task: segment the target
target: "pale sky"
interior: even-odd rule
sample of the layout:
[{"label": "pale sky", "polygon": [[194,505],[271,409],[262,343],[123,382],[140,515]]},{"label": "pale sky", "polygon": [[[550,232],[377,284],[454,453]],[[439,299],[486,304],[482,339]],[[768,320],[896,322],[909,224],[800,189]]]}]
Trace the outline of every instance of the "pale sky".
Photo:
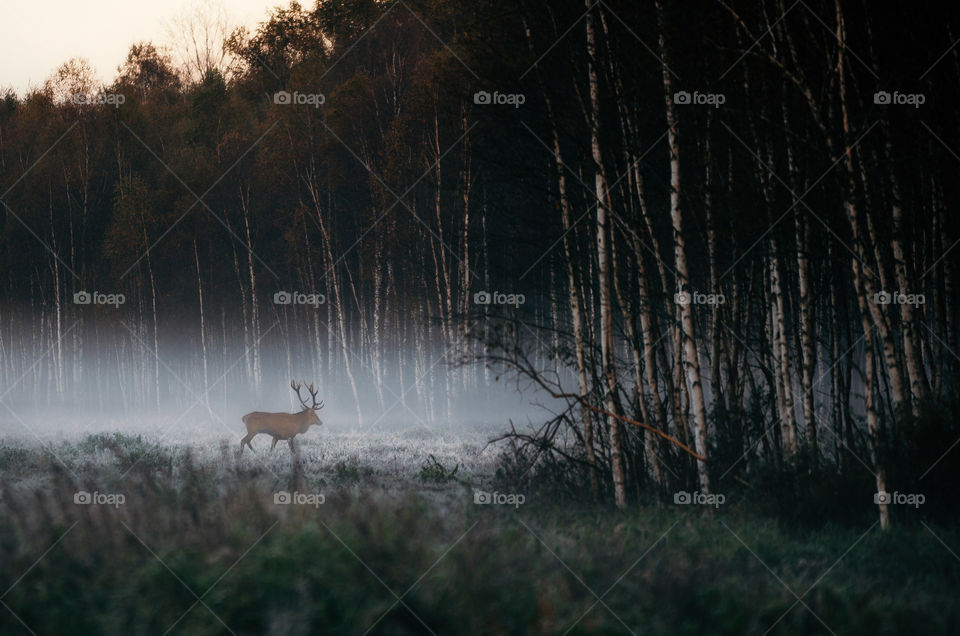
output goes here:
[{"label": "pale sky", "polygon": [[[117,68],[124,60],[131,44],[141,41],[153,41],[156,45],[169,44],[165,25],[172,19],[188,13],[199,0],[0,0],[0,89],[13,88],[21,97],[30,87],[38,87],[63,63],[73,57],[86,58],[95,69],[100,80],[106,83],[115,77]],[[224,7],[231,25],[252,27],[265,18],[273,6],[287,6],[290,0],[212,0]],[[301,0],[301,6],[312,7],[312,0]]]}]

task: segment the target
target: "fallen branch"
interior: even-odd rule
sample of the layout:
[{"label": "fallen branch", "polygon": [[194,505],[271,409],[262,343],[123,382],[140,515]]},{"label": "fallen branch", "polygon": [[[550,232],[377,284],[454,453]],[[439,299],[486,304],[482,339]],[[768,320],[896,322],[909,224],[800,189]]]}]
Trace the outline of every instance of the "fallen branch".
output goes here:
[{"label": "fallen branch", "polygon": [[706,461],[705,457],[697,453],[681,442],[668,434],[647,424],[625,417],[595,406],[589,403],[586,399],[576,394],[562,393],[554,393],[548,390],[554,398],[558,399],[563,398],[572,398],[577,400],[585,407],[597,413],[613,417],[619,420],[642,428],[658,435],[680,448],[690,455],[701,461]]},{"label": "fallen branch", "polygon": [[[700,461],[706,462],[706,457],[699,454],[675,438],[664,432],[647,424],[613,413],[590,404],[585,397],[576,394],[556,391],[549,387],[537,373],[527,372],[525,374],[555,399],[575,399],[583,406],[597,413],[605,415],[647,430],[659,436],[668,441]],[[517,363],[502,356],[491,356],[491,358],[515,367],[519,372],[524,372],[523,368]]]}]

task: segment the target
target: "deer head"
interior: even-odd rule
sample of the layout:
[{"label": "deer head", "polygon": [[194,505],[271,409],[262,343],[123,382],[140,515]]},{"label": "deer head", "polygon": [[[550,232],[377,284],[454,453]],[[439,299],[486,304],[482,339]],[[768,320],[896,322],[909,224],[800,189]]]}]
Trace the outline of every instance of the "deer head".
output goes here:
[{"label": "deer head", "polygon": [[310,395],[310,405],[302,396],[300,390],[303,386],[302,382],[297,382],[291,381],[291,387],[296,393],[299,400],[303,407],[301,414],[305,415],[307,419],[303,427],[304,432],[312,425],[322,425],[322,422],[318,416],[317,411],[323,408],[325,402],[316,400],[319,389],[314,387],[313,382],[306,388]]}]

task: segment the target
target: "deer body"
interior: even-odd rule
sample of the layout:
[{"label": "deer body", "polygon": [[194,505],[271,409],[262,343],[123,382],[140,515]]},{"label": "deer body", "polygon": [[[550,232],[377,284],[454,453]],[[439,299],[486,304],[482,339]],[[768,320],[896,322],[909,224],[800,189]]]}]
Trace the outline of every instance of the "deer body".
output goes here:
[{"label": "deer body", "polygon": [[247,430],[247,435],[241,439],[241,454],[245,446],[249,446],[253,451],[251,440],[260,433],[264,433],[273,437],[271,452],[279,440],[287,440],[292,452],[294,449],[294,437],[299,434],[307,432],[311,425],[322,425],[316,411],[323,407],[323,402],[316,403],[316,392],[311,384],[309,388],[313,402],[309,406],[300,396],[300,384],[291,382],[291,387],[296,391],[299,398],[304,407],[302,411],[295,413],[282,413],[252,412],[243,416],[242,420]]}]

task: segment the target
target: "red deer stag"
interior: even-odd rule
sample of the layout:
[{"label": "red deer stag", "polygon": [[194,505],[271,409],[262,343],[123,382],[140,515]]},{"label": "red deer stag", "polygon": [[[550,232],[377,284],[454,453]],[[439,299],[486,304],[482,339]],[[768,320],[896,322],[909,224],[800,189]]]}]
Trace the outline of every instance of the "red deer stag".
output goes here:
[{"label": "red deer stag", "polygon": [[304,408],[300,412],[291,414],[285,413],[252,412],[243,416],[242,420],[248,431],[241,441],[241,454],[245,445],[253,449],[250,442],[257,434],[264,433],[274,437],[270,450],[273,451],[278,441],[287,439],[292,453],[294,449],[294,437],[298,434],[304,433],[313,425],[321,425],[322,423],[316,412],[325,406],[323,401],[317,402],[316,398],[319,389],[315,389],[312,382],[307,388],[311,398],[311,405],[307,404],[300,392],[303,383],[291,381],[291,387],[296,393]]}]

